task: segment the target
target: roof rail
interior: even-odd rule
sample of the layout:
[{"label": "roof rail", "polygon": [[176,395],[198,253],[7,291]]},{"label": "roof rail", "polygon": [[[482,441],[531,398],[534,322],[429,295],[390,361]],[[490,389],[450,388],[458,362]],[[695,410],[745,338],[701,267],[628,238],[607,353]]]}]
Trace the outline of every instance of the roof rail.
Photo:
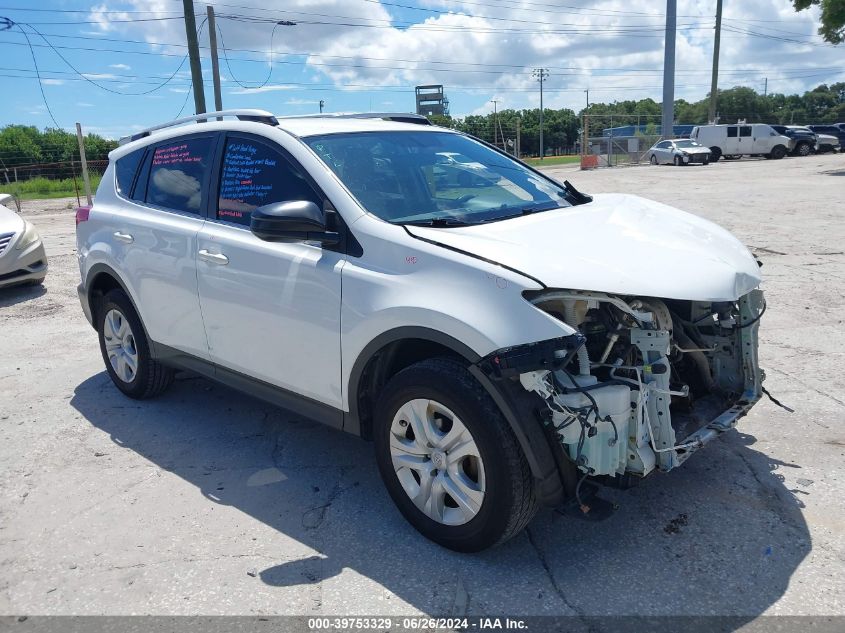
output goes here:
[{"label": "roof rail", "polygon": [[411,113],[370,112],[366,113],[341,113],[327,113],[289,116],[279,117],[282,119],[307,118],[341,118],[364,119],[379,119],[397,122],[408,123],[422,125],[433,125],[425,116],[417,114]]},{"label": "roof rail", "polygon": [[274,126],[278,124],[278,121],[272,113],[262,110],[256,109],[232,109],[205,113],[176,119],[172,121],[147,128],[129,136],[121,137],[119,141],[120,145],[149,136],[151,132],[160,130],[190,122],[205,122],[211,119],[226,117],[235,117],[239,120],[244,121],[250,121],[263,123]]}]

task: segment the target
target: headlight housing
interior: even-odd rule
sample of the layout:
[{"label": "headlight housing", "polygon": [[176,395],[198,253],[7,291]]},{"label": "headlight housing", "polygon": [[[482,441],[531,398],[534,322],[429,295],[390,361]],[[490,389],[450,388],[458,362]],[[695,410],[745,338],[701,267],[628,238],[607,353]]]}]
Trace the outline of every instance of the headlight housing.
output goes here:
[{"label": "headlight housing", "polygon": [[25,224],[25,229],[23,234],[15,248],[18,250],[23,250],[35,242],[40,239],[34,225],[27,221]]}]

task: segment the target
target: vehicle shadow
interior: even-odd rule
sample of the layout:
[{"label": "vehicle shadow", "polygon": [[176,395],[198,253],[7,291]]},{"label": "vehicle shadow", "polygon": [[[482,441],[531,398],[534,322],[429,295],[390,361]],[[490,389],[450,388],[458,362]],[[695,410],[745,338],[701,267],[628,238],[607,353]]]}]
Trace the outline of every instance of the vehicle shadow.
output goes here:
[{"label": "vehicle shadow", "polygon": [[21,303],[35,299],[46,294],[46,290],[44,286],[40,285],[17,285],[4,288],[0,288],[0,308],[10,307],[15,305]]},{"label": "vehicle shadow", "polygon": [[764,612],[783,595],[794,571],[812,548],[799,494],[787,490],[782,472],[797,472],[798,465],[779,462],[752,448],[755,438],[736,432],[724,435],[671,474],[656,474],[629,491],[607,490],[602,495],[620,503],[617,513],[602,523],[586,523],[543,509],[526,532],[505,545],[476,555],[460,555],[436,546],[417,534],[394,508],[379,479],[370,444],[315,423],[303,421],[286,412],[202,379],[183,375],[163,397],[131,406],[102,372],[79,384],[70,403],[90,424],[109,434],[114,442],[187,481],[211,502],[231,506],[308,547],[300,558],[289,552],[256,574],[269,587],[285,588],[329,581],[343,572],[349,580],[330,584],[331,591],[346,591],[340,603],[353,614],[385,614],[391,603],[382,601],[385,591],[360,590],[370,579],[404,602],[428,614],[593,615],[731,615],[751,618]]}]

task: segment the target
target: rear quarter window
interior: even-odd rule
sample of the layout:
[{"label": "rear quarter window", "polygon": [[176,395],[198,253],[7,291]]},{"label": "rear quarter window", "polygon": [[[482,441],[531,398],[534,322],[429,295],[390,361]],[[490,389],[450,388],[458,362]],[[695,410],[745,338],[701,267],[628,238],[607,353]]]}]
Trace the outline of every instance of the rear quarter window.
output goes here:
[{"label": "rear quarter window", "polygon": [[144,155],[145,149],[139,149],[124,156],[116,161],[115,166],[115,171],[116,185],[118,193],[124,197],[130,197],[135,178],[142,159]]},{"label": "rear quarter window", "polygon": [[183,213],[200,214],[202,210],[203,192],[207,185],[207,179],[210,170],[214,140],[211,136],[201,138],[173,139],[154,148],[151,160],[145,199],[146,203]]}]

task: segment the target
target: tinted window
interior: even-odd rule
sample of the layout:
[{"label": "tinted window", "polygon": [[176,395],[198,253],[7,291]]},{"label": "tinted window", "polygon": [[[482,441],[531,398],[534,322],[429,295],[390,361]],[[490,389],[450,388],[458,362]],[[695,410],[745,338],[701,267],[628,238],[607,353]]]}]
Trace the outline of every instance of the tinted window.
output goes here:
[{"label": "tinted window", "polygon": [[728,127],[727,130],[727,137],[731,138],[732,137],[737,137],[737,128],[735,127]]},{"label": "tinted window", "polygon": [[201,210],[202,192],[210,166],[213,141],[211,138],[175,139],[156,147],[153,152],[145,202],[177,211],[199,214]]},{"label": "tinted window", "polygon": [[657,146],[658,148],[665,149],[669,148],[672,146],[671,142],[667,141],[661,141]]},{"label": "tinted window", "polygon": [[382,219],[396,223],[470,223],[491,221],[569,206],[564,188],[534,172],[512,159],[460,134],[436,131],[385,131],[336,134],[307,138],[306,142],[339,178],[366,209]]},{"label": "tinted window", "polygon": [[740,132],[740,137],[750,137],[752,133],[752,128],[749,126],[743,126],[739,128]]},{"label": "tinted window", "polygon": [[117,160],[115,168],[117,188],[118,192],[124,196],[129,197],[138,167],[144,155],[144,149],[139,149]]},{"label": "tinted window", "polygon": [[300,170],[294,168],[281,152],[263,143],[243,138],[230,138],[227,143],[223,162],[216,218],[249,226],[251,212],[257,207],[277,202],[307,200],[313,202],[322,207],[322,200],[307,181]]}]

